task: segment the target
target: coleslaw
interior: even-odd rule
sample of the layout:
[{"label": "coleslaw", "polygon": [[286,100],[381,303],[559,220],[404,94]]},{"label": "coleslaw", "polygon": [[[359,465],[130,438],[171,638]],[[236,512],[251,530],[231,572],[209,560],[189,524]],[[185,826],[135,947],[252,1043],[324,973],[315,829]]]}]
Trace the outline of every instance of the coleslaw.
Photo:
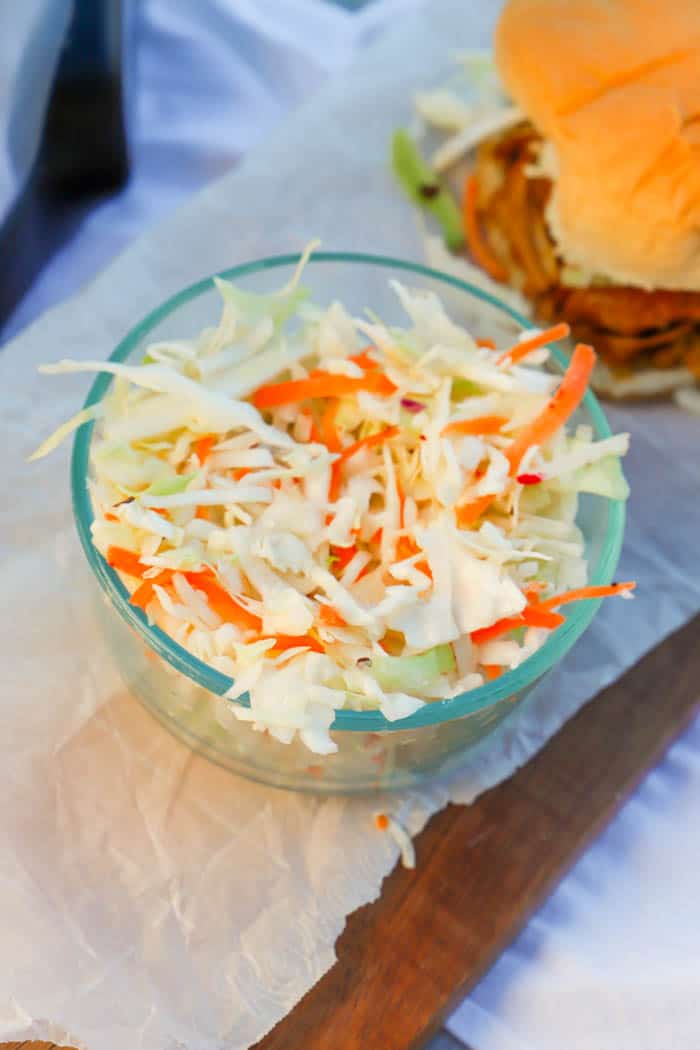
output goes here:
[{"label": "coleslaw", "polygon": [[[439,297],[390,282],[408,320],[399,328],[371,315],[353,318],[338,300],[325,307],[310,302],[300,281],[309,246],[291,283],[270,296],[252,295],[214,278],[223,303],[219,322],[193,339],[167,340],[149,346],[140,364],[65,360],[42,368],[45,373],[108,372],[115,377],[106,398],[60,427],[33,455],[44,456],[76,427],[96,419],[90,455],[94,545],[125,582],[132,603],[187,650],[234,680],[228,695],[235,716],[287,743],[298,735],[311,751],[328,755],[337,749],[330,732],[336,709],[379,710],[390,722],[405,718],[427,703],[458,695],[523,663],[565,619],[560,609],[570,601],[613,594],[630,595],[633,583],[587,589],[584,542],[576,521],[579,492],[625,500],[628,489],[619,463],[629,444],[626,433],[595,442],[589,427],[567,425],[585,393],[595,357],[590,347],[578,345],[564,378],[545,370],[550,344],[569,330],[526,331],[513,346],[477,340],[449,315]],[[235,702],[248,693],[250,708]]]}]

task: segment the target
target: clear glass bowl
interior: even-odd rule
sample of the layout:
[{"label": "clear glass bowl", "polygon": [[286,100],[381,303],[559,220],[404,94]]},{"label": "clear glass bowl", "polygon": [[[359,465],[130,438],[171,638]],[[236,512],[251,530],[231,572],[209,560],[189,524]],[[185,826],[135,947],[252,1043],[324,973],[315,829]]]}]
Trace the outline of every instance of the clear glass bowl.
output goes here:
[{"label": "clear glass bowl", "polygon": [[[390,723],[379,713],[338,710],[331,732],[339,750],[331,756],[312,755],[299,741],[287,746],[237,720],[224,695],[231,680],[191,655],[158,628],[149,625],[143,613],[129,603],[126,588],[93,546],[89,532],[93,516],[87,484],[92,423],[77,432],[72,459],[72,490],[76,526],[96,584],[97,608],[112,653],[128,687],[159,720],[187,744],[229,770],[275,786],[315,792],[348,793],[410,787],[429,778],[450,773],[506,718],[587,628],[601,603],[589,600],[571,607],[565,624],[552,634],[542,648],[516,669],[479,688],[449,700],[432,702],[404,721]],[[338,298],[355,314],[369,307],[390,323],[399,323],[403,315],[388,280],[395,278],[415,288],[438,293],[455,318],[469,326],[474,334],[508,340],[530,323],[493,297],[455,278],[414,264],[385,257],[343,253],[318,253],[308,265],[302,278],[314,301],[325,305]],[[112,354],[112,361],[140,358],[147,343],[160,339],[192,336],[217,319],[220,301],[209,277],[173,296],[133,329]],[[609,584],[617,565],[624,527],[624,504],[586,496],[581,501],[579,522],[585,537],[591,584]],[[220,274],[248,292],[267,293],[287,282],[299,256],[267,258]],[[599,439],[611,434],[597,398],[588,393],[574,421],[590,423]],[[89,406],[104,396],[112,377],[99,375],[85,403]],[[553,368],[563,370],[566,358],[554,350]],[[237,702],[248,705],[247,696]]]}]

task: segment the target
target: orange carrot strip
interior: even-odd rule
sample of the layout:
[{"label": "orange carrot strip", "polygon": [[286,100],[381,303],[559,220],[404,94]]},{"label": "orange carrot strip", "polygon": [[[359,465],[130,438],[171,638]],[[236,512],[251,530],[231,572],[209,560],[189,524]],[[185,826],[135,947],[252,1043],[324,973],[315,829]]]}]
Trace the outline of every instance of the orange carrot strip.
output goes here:
[{"label": "orange carrot strip", "polygon": [[388,396],[398,388],[382,373],[374,373],[357,378],[329,373],[320,373],[312,377],[267,385],[260,388],[253,394],[252,401],[256,408],[265,409],[280,406],[314,398],[341,397],[361,391],[368,391],[381,396]]},{"label": "orange carrot strip", "polygon": [[348,547],[330,546],[330,553],[334,560],[333,568],[337,571],[342,572],[353,558],[357,552],[357,548],[354,544]]},{"label": "orange carrot strip", "polygon": [[172,570],[165,570],[154,577],[143,580],[139,587],[132,593],[129,599],[130,603],[145,610],[150,602],[155,596],[154,586],[157,584],[163,586],[169,584],[172,578]]},{"label": "orange carrot strip", "polygon": [[331,606],[324,604],[319,607],[319,621],[326,626],[331,627],[335,626],[339,627],[343,627],[347,626],[347,622],[338,611]]},{"label": "orange carrot strip", "polygon": [[333,452],[340,452],[342,448],[340,436],[335,425],[335,420],[340,404],[338,400],[329,402],[321,418],[320,431],[320,436],[322,443],[326,445],[329,450]]},{"label": "orange carrot strip", "polygon": [[303,646],[321,654],[325,651],[323,645],[316,639],[309,635],[295,636],[278,635],[273,637],[276,645],[268,652],[275,653],[285,651],[294,648]]},{"label": "orange carrot strip", "polygon": [[466,528],[473,524],[478,520],[491,504],[495,497],[492,495],[488,495],[479,498],[470,503],[464,504],[456,508],[457,525],[461,528]]},{"label": "orange carrot strip", "polygon": [[522,457],[531,446],[544,444],[570,417],[583,399],[596,358],[595,353],[591,347],[585,344],[578,344],[573,354],[567,370],[556,392],[539,415],[528,425],[512,443],[505,453],[510,463],[510,472],[511,476],[517,473]]},{"label": "orange carrot strip", "polygon": [[368,355],[368,351],[369,351],[375,348],[371,345],[370,345],[357,354],[350,356],[349,360],[358,365],[365,370],[374,370],[379,367],[378,363]]},{"label": "orange carrot strip", "polygon": [[407,559],[419,553],[421,549],[413,538],[409,536],[400,536],[396,545],[396,555],[399,560]]},{"label": "orange carrot strip", "polygon": [[211,520],[211,515],[209,506],[197,506],[195,513],[195,518],[202,520],[209,521]]},{"label": "orange carrot strip", "polygon": [[210,454],[214,444],[218,441],[218,436],[214,434],[204,436],[193,443],[193,449],[202,466]]},{"label": "orange carrot strip", "polygon": [[106,561],[113,568],[132,576],[141,578],[148,567],[140,563],[140,557],[133,552],[123,548],[115,546],[110,546],[107,551]]},{"label": "orange carrot strip", "polygon": [[523,591],[524,595],[529,602],[537,601],[539,595],[546,586],[545,582],[537,581],[533,581],[524,586]]},{"label": "orange carrot strip", "polygon": [[454,421],[446,425],[442,431],[442,436],[457,435],[485,435],[498,433],[507,421],[507,417],[503,417],[492,415],[490,416],[483,416],[465,420]]},{"label": "orange carrot strip", "polygon": [[202,572],[187,572],[183,574],[192,587],[204,593],[211,609],[217,613],[224,621],[233,623],[243,629],[260,630],[262,623],[261,619],[237,603],[231,596],[216,580],[210,569]]},{"label": "orange carrot strip", "polygon": [[370,545],[380,544],[382,538],[383,530],[380,526],[370,538],[369,541]]},{"label": "orange carrot strip", "polygon": [[154,589],[152,580],[145,580],[139,586],[131,595],[129,599],[130,603],[144,610],[146,609],[148,605],[154,597]]},{"label": "orange carrot strip", "polygon": [[558,341],[569,336],[571,327],[565,323],[560,323],[532,337],[517,344],[506,351],[495,362],[500,365],[507,362],[513,364],[520,360],[533,351],[549,343]]},{"label": "orange carrot strip", "polygon": [[399,505],[399,526],[402,530],[404,526],[405,494],[398,474],[396,477],[396,486]]},{"label": "orange carrot strip", "polygon": [[104,517],[106,521],[117,523],[119,522],[119,518],[114,514],[110,512],[105,512]]},{"label": "orange carrot strip", "polygon": [[617,595],[634,590],[636,586],[636,581],[629,581],[606,586],[588,586],[571,590],[558,595],[553,596],[538,603],[538,607],[545,610],[557,608],[563,604],[580,600],[600,598]]},{"label": "orange carrot strip", "polygon": [[549,629],[554,629],[565,622],[565,616],[547,609],[543,608],[537,603],[532,603],[523,610],[523,621],[525,625],[535,627],[541,627]]},{"label": "orange carrot strip", "polygon": [[488,348],[494,350],[496,349],[496,344],[492,339],[486,338],[481,338],[477,337],[475,340],[477,347]]},{"label": "orange carrot strip", "polygon": [[335,502],[339,496],[342,479],[342,469],[344,464],[362,448],[369,448],[380,444],[399,434],[399,429],[396,425],[355,442],[343,450],[338,459],[334,461],[331,467],[331,479],[329,489],[329,502]]},{"label": "orange carrot strip", "polygon": [[489,681],[495,680],[502,675],[504,671],[504,667],[497,665],[482,665],[485,676]]},{"label": "orange carrot strip", "polygon": [[487,627],[471,632],[471,640],[476,644],[483,644],[523,626],[543,627],[553,629],[559,626],[564,622],[565,618],[559,614],[552,614],[551,610],[539,604],[529,604],[519,615],[504,618]]},{"label": "orange carrot strip", "polygon": [[479,629],[470,633],[470,637],[474,644],[480,645],[493,640],[511,631],[524,625],[523,616],[517,616],[504,618],[487,627]]},{"label": "orange carrot strip", "polygon": [[465,236],[470,253],[476,263],[495,279],[502,282],[506,281],[508,276],[506,269],[492,254],[481,233],[477,211],[478,182],[473,174],[467,180],[464,187],[463,206],[463,222]]},{"label": "orange carrot strip", "polygon": [[[422,552],[422,549],[412,537],[408,536],[400,536],[396,545],[396,556],[397,560],[407,559],[417,554]],[[426,559],[423,559],[415,564],[415,568],[426,575],[432,580],[433,576],[432,571]]]},{"label": "orange carrot strip", "polygon": [[389,828],[389,820],[386,814],[380,813],[375,816],[374,820],[375,826],[378,829],[376,830],[385,831]]}]

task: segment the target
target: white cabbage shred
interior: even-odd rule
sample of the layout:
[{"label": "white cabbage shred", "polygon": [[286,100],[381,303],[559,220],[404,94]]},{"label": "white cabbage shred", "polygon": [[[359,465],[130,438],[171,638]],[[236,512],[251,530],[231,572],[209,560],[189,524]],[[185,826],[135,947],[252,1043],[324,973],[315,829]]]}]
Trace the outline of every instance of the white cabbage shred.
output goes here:
[{"label": "white cabbage shred", "polygon": [[[533,583],[545,596],[586,582],[585,544],[576,523],[577,490],[624,483],[615,459],[627,450],[626,435],[596,442],[584,427],[529,449],[522,461],[542,482],[527,487],[510,474],[506,451],[515,434],[543,410],[557,381],[540,367],[547,351],[515,368],[498,363],[499,352],[477,344],[471,333],[449,315],[439,297],[392,283],[407,320],[403,329],[351,316],[338,301],[325,308],[309,303],[296,279],[274,296],[252,296],[216,279],[224,306],[219,324],[192,339],[154,343],[141,362],[61,361],[44,372],[97,371],[117,377],[99,406],[78,414],[37,450],[43,456],[73,428],[95,418],[90,481],[94,512],[93,540],[149,618],[197,656],[234,678],[227,700],[237,717],[287,743],[296,736],[320,755],[336,751],[331,729],[336,709],[379,710],[390,720],[405,718],[427,703],[484,684],[486,667],[515,668],[545,640],[549,630],[533,627],[481,642],[475,632],[523,612]],[[453,425],[486,417],[501,417],[501,430],[460,434]],[[267,402],[264,393],[279,384],[310,382],[297,398],[294,386],[277,387],[285,395]],[[487,499],[480,516],[462,521],[464,509]],[[441,100],[423,100],[426,114]],[[237,702],[248,693],[250,706]]]}]

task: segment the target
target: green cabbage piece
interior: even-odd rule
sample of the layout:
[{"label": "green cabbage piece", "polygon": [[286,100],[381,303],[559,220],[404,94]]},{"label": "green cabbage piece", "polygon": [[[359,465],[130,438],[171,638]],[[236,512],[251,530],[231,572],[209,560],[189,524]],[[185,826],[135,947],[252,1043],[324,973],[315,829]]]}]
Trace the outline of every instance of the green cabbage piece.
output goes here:
[{"label": "green cabbage piece", "polygon": [[563,491],[573,491],[593,494],[615,500],[626,500],[629,495],[629,486],[624,476],[620,460],[617,456],[608,456],[558,479],[558,488]]},{"label": "green cabbage piece", "polygon": [[388,692],[403,692],[411,694],[420,694],[425,687],[432,685],[440,675],[447,674],[457,669],[453,650],[449,644],[442,644],[418,654],[398,657],[383,655],[373,657],[371,661],[371,670],[382,689]]},{"label": "green cabbage piece", "polygon": [[464,237],[460,212],[449,190],[440,183],[436,175],[425,161],[408,133],[401,128],[395,132],[392,142],[392,165],[395,176],[410,199],[418,206],[432,214],[440,225],[445,242],[451,251],[459,250],[463,246]]},{"label": "green cabbage piece", "polygon": [[179,493],[185,490],[190,482],[196,475],[197,471],[184,475],[166,475],[153,481],[146,491],[146,494],[153,495],[164,496]]}]

